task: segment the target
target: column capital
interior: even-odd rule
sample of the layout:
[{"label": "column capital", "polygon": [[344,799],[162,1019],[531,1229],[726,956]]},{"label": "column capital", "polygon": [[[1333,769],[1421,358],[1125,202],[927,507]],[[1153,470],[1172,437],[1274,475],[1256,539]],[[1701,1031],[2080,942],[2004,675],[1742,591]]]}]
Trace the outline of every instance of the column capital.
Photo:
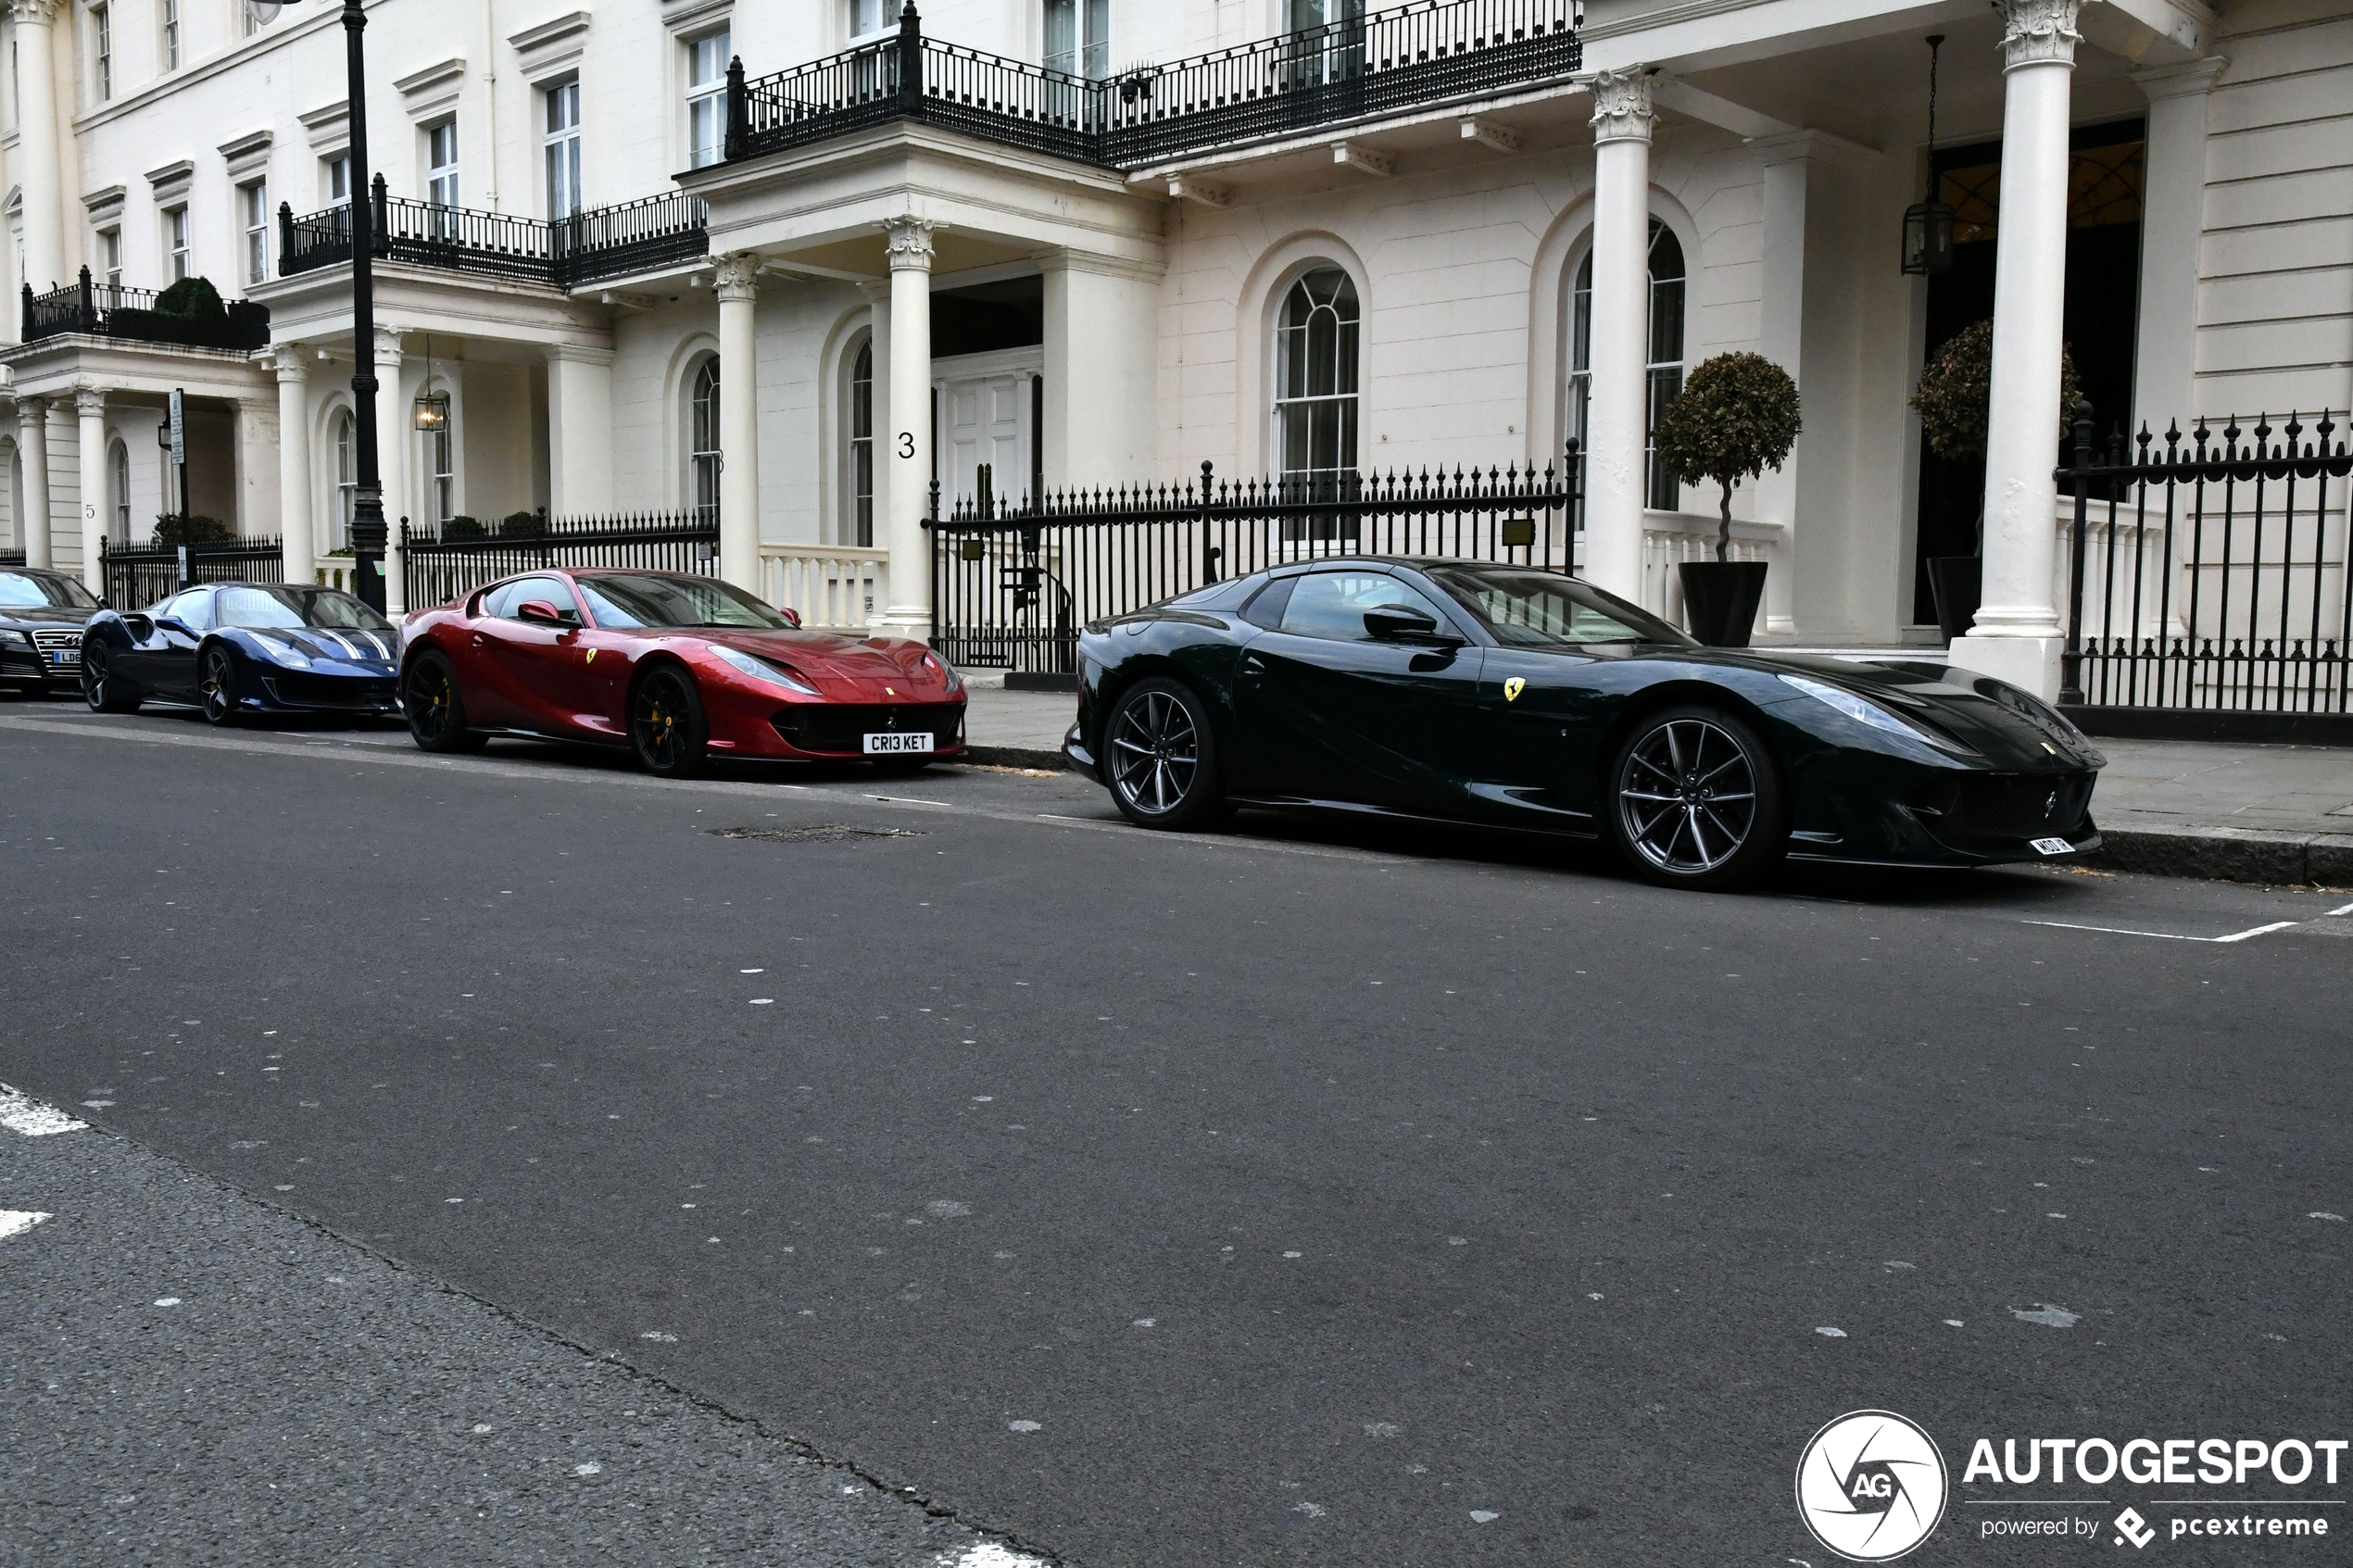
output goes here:
[{"label": "column capital", "polygon": [[5,0],[5,19],[12,22],[45,27],[52,23],[59,11],[65,7],[65,0]]},{"label": "column capital", "polygon": [[881,224],[886,235],[889,267],[892,271],[912,270],[929,272],[934,257],[934,237],[937,225],[931,220],[909,215],[886,220]]},{"label": "column capital", "polygon": [[52,399],[40,395],[19,395],[15,400],[19,424],[28,420],[38,421],[44,413]]},{"label": "column capital", "polygon": [[377,325],[374,330],[373,358],[378,365],[399,365],[403,358],[403,328],[396,326]]},{"label": "column capital", "polygon": [[1655,72],[1647,66],[1639,64],[1621,69],[1597,71],[1576,78],[1591,94],[1594,106],[1591,120],[1596,144],[1625,140],[1651,141],[1655,119],[1654,100]]},{"label": "column capital", "polygon": [[83,386],[76,388],[74,394],[77,415],[83,418],[99,417],[103,415],[106,406],[107,392],[103,388]]},{"label": "column capital", "polygon": [[2002,44],[2005,70],[2038,64],[2057,64],[2071,67],[2082,37],[2075,28],[2082,0],[1999,0],[2006,28]]},{"label": "column capital", "polygon": [[280,383],[306,383],[308,373],[306,345],[295,342],[274,344],[256,356],[257,359],[273,369]]},{"label": "column capital", "polygon": [[721,302],[756,300],[762,258],[751,252],[736,252],[718,257],[715,266],[715,291]]},{"label": "column capital", "polygon": [[2145,96],[2152,101],[2208,93],[2229,62],[2225,57],[2213,56],[2183,63],[2157,67],[2130,73],[2130,79],[2143,89]]}]

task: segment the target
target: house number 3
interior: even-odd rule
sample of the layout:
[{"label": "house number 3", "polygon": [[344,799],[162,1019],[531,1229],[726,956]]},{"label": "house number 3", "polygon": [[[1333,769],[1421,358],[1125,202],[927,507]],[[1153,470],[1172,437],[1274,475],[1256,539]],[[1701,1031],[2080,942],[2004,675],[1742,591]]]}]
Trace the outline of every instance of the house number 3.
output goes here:
[{"label": "house number 3", "polygon": [[899,458],[911,459],[915,457],[915,441],[912,432],[902,432],[899,436],[900,449]]}]

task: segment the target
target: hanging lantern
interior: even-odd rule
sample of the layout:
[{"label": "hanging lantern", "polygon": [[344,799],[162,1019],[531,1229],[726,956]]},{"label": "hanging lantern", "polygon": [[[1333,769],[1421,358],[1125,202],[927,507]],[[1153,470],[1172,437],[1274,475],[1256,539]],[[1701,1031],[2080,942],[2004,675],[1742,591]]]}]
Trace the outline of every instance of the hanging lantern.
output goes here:
[{"label": "hanging lantern", "polygon": [[446,431],[449,426],[450,400],[447,394],[424,394],[414,400],[414,427],[418,432],[435,433]]},{"label": "hanging lantern", "polygon": [[1942,276],[1952,267],[1956,215],[1955,207],[1937,199],[1938,174],[1935,161],[1938,60],[1944,35],[1930,35],[1926,41],[1931,51],[1928,124],[1929,182],[1927,199],[1907,208],[1904,220],[1902,271],[1907,275]]}]

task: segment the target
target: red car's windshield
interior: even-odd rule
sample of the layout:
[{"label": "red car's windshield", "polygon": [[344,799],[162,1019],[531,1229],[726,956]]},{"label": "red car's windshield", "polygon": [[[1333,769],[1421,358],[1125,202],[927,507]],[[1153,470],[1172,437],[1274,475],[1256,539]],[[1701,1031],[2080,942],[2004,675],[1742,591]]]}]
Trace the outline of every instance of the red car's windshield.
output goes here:
[{"label": "red car's windshield", "polygon": [[792,630],[794,622],[759,598],[731,584],[711,578],[648,574],[600,574],[574,579],[601,629],[717,627]]}]

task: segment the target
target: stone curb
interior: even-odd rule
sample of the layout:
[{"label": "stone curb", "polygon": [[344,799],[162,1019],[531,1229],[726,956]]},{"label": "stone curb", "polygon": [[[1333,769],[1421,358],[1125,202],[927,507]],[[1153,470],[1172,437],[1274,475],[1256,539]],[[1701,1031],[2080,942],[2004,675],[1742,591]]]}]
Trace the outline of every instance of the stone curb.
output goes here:
[{"label": "stone curb", "polygon": [[1059,749],[1050,749],[968,745],[959,760],[977,765],[1013,767],[1060,771],[1067,771],[1068,765]]},{"label": "stone curb", "polygon": [[2139,826],[2120,828],[2102,825],[2104,848],[2086,862],[2107,869],[2153,874],[2278,884],[2353,885],[2353,834],[2307,834],[2227,827]]}]

